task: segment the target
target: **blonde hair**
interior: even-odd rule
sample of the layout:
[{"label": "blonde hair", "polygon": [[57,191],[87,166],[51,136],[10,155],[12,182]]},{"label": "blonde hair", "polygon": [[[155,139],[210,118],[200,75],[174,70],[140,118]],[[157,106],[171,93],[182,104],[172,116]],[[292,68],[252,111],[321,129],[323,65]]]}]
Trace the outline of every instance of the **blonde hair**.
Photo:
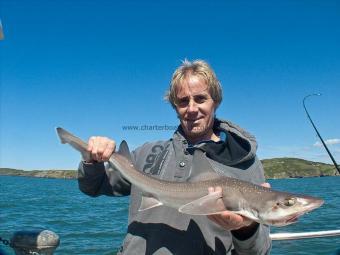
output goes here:
[{"label": "blonde hair", "polygon": [[172,107],[177,108],[175,103],[177,99],[177,88],[182,82],[186,78],[190,75],[197,76],[203,79],[206,83],[211,97],[215,103],[217,109],[222,100],[222,89],[220,83],[217,78],[215,73],[208,63],[202,60],[198,60],[190,61],[185,59],[179,67],[175,71],[172,76],[169,89],[166,93],[164,99],[171,103]]}]

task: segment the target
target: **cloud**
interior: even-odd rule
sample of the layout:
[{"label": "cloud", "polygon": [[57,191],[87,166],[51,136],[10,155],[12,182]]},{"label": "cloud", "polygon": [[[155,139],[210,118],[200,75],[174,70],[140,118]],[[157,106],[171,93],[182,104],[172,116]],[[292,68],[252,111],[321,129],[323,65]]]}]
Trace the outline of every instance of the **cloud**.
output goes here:
[{"label": "cloud", "polygon": [[[340,144],[340,139],[327,139],[326,141],[325,139],[325,144],[327,145],[331,145]],[[321,142],[317,141],[319,142],[316,142],[313,146],[317,147],[321,147],[323,146]]]}]

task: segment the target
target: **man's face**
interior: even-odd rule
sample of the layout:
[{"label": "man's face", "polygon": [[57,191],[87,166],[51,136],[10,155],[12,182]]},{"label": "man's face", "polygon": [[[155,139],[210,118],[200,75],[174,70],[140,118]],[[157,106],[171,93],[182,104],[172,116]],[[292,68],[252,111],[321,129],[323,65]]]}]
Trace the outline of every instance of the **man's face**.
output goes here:
[{"label": "man's face", "polygon": [[213,133],[212,129],[214,120],[215,110],[216,106],[208,91],[208,87],[204,80],[197,76],[192,75],[188,75],[182,83],[178,85],[177,91],[176,110],[180,119],[181,125],[189,141],[194,143],[203,140],[210,140]]}]

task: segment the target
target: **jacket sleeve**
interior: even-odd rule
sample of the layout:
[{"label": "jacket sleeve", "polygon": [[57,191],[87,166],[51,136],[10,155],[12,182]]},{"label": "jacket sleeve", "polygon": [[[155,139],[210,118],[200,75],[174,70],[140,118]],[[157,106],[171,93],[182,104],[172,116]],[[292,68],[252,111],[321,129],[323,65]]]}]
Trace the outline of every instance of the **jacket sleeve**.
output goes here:
[{"label": "jacket sleeve", "polygon": [[78,181],[79,189],[84,193],[90,196],[95,197],[100,195],[115,196],[121,196],[130,195],[131,184],[120,174],[118,170],[111,168],[109,164],[99,163],[87,163],[83,161],[79,163],[78,174]]},{"label": "jacket sleeve", "polygon": [[264,255],[270,254],[272,242],[269,236],[269,227],[265,225],[261,224],[260,224],[256,232],[249,238],[245,240],[240,240],[233,236],[234,253],[232,254],[243,255],[247,255],[251,254]]},{"label": "jacket sleeve", "polygon": [[[254,254],[261,255],[265,255],[270,254],[272,243],[270,236],[269,237],[270,230],[269,226],[263,224],[259,224],[258,228],[254,234],[250,237],[248,239],[242,240],[237,239],[236,237],[232,235],[233,242],[234,248],[233,254],[242,255]],[[264,171],[263,167],[259,159],[256,156],[255,160],[255,164],[257,172],[254,176],[254,182],[259,183],[265,183]]]},{"label": "jacket sleeve", "polygon": [[[86,163],[83,161],[79,163],[78,172],[78,181],[79,189],[84,193],[90,196],[94,197],[102,195],[113,196],[123,196],[130,195],[131,189],[131,183],[122,176],[118,170],[113,168],[110,164],[106,163]],[[142,166],[149,149],[151,143],[147,143],[142,146],[137,148],[130,153],[132,162],[136,169],[139,170]]]}]

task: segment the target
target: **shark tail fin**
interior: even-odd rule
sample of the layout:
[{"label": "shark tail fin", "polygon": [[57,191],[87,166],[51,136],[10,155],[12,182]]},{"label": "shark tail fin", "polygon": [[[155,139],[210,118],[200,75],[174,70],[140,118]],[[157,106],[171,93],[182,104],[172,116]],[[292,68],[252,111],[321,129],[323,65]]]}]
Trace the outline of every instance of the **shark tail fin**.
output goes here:
[{"label": "shark tail fin", "polygon": [[56,131],[60,140],[62,144],[68,143],[68,140],[65,138],[67,137],[71,135],[71,134],[64,129],[60,127],[58,127],[57,126]]},{"label": "shark tail fin", "polygon": [[81,153],[83,159],[87,161],[91,159],[91,155],[90,154],[87,150],[88,144],[84,142],[84,141],[70,133],[64,129],[59,127],[57,127],[56,130],[59,138],[62,144],[68,144]]}]

